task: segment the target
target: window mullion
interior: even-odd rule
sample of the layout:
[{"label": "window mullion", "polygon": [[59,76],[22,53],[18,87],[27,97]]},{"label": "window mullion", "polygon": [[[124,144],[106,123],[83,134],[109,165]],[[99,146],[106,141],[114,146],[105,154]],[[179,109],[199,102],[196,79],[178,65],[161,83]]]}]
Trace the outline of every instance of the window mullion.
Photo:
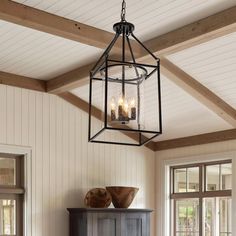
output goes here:
[{"label": "window mullion", "polygon": [[219,190],[222,190],[222,186],[223,188],[222,184],[221,173],[222,175],[221,165],[220,163],[219,168]]},{"label": "window mullion", "polygon": [[203,234],[203,221],[204,223],[203,214],[203,198],[201,198],[203,197],[199,198],[199,236],[202,236]]},{"label": "window mullion", "polygon": [[186,194],[188,191],[188,168],[186,168]]},{"label": "window mullion", "polygon": [[22,211],[23,213],[23,197],[22,195],[18,195],[16,201],[16,229],[17,235],[22,236],[24,235],[22,235],[23,229],[23,219],[22,215],[23,217]]},{"label": "window mullion", "polygon": [[177,217],[177,211],[176,213],[177,209],[176,205],[177,207],[176,200],[174,200],[174,220],[173,218],[174,226],[174,236],[176,236],[176,217],[177,219],[176,215]]},{"label": "window mullion", "polygon": [[204,170],[204,186],[203,189],[205,193],[207,190],[207,181],[206,170],[206,166],[205,164],[203,168]]},{"label": "window mullion", "polygon": [[[186,209],[186,222],[189,222],[187,221],[188,217],[188,210],[189,204],[188,202]],[[185,233],[187,234],[187,229],[185,229]]]},{"label": "window mullion", "polygon": [[[203,215],[203,198],[202,195],[199,199],[199,236],[202,236],[203,234],[203,220],[204,222]],[[199,192],[201,196],[203,192],[203,171],[204,165],[199,165]]]},{"label": "window mullion", "polygon": [[25,190],[22,188],[0,188],[0,194],[24,194]]}]

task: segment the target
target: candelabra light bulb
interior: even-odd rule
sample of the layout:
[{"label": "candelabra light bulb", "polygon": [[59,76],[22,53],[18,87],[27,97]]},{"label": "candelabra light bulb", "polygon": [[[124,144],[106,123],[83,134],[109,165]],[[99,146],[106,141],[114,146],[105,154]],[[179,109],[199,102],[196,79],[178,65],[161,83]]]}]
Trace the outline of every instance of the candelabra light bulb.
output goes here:
[{"label": "candelabra light bulb", "polygon": [[135,99],[133,97],[130,102],[130,107],[135,107]]},{"label": "candelabra light bulb", "polygon": [[114,97],[112,97],[111,102],[111,109],[114,110],[115,110],[116,106],[116,102]]},{"label": "candelabra light bulb", "polygon": [[129,106],[127,101],[125,99],[124,106],[124,111],[127,112],[128,112]]},{"label": "candelabra light bulb", "polygon": [[118,101],[118,104],[122,106],[123,106],[124,101],[123,97],[120,97]]}]

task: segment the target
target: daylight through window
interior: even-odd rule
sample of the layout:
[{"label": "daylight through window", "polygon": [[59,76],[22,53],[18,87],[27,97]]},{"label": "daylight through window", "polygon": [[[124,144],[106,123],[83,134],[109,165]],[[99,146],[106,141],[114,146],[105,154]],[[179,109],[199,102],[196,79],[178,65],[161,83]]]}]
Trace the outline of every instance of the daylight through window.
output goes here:
[{"label": "daylight through window", "polygon": [[24,192],[23,183],[23,156],[18,156],[12,155],[0,154],[0,236],[12,235],[22,236],[23,228],[23,196]]},{"label": "daylight through window", "polygon": [[221,162],[215,162],[181,166],[175,166],[171,167],[171,223],[171,232],[173,236],[232,236],[232,221],[231,217],[232,201],[231,197],[232,183],[232,165],[231,161],[223,161]]}]

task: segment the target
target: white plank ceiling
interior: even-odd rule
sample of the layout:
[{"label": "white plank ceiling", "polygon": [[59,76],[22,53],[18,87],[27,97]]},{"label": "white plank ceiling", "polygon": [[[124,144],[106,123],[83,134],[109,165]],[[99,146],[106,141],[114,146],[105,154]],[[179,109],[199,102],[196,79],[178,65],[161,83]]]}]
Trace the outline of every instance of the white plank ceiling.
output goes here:
[{"label": "white plank ceiling", "polygon": [[3,21],[0,20],[0,53],[1,51],[0,60],[0,71],[26,76],[34,78],[47,80],[66,72],[88,63],[94,61],[94,57],[98,57],[102,52],[102,50],[94,47],[89,46],[73,41],[34,30],[14,24]]},{"label": "white plank ceiling", "polygon": [[[0,49],[1,53],[0,64],[0,70],[25,76],[47,80],[78,67],[93,61],[101,54],[102,50],[55,36],[12,24],[4,21],[0,21]],[[236,0],[227,0],[226,2],[221,0],[200,0],[196,1],[182,0],[127,0],[127,18],[136,25],[136,29],[137,33],[143,40],[148,39],[194,21],[235,5]],[[82,0],[78,1],[72,0],[17,0],[16,2],[22,3],[48,12],[85,23],[111,32],[113,23],[119,20],[120,14],[121,1],[113,0],[106,1],[104,0]]]},{"label": "white plank ceiling", "polygon": [[[78,67],[94,61],[101,54],[102,50],[62,38],[6,22],[0,20],[0,71],[12,73],[35,78],[47,80]],[[135,24],[137,36],[144,40],[154,37],[236,5],[236,0],[153,0],[127,0],[127,20]],[[235,80],[236,72],[236,53],[235,34],[226,36],[183,51],[170,56],[168,58],[201,82],[236,108],[236,84]],[[181,89],[162,76],[163,84],[163,126],[164,134],[156,140],[164,140],[233,128],[224,121]],[[18,2],[58,15],[112,32],[112,24],[119,21],[121,0],[50,0],[15,0]],[[72,91],[78,96],[88,101],[88,85]]]},{"label": "white plank ceiling", "polygon": [[[229,0],[225,1],[221,0],[127,0],[127,20],[135,24],[136,28],[136,34],[144,40],[148,39],[161,34],[165,33],[174,29],[208,16],[228,8],[235,5],[235,0]],[[17,2],[21,3],[58,15],[84,23],[90,25],[113,32],[112,25],[116,22],[120,20],[121,0],[66,0],[14,0]]]},{"label": "white plank ceiling", "polygon": [[236,109],[236,42],[236,33],[234,33],[221,37],[191,48],[182,51],[169,56],[168,57],[171,61],[181,68],[186,72],[191,75],[201,83],[207,87],[232,106]]}]

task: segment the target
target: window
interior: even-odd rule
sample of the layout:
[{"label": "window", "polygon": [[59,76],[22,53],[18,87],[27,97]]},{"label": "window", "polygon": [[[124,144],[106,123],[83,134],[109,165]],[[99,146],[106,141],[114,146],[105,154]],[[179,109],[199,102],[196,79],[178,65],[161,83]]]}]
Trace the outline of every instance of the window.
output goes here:
[{"label": "window", "polygon": [[24,191],[23,186],[23,157],[21,156],[10,155],[4,154],[0,154],[0,236],[12,235],[22,236],[23,232],[23,195]]},{"label": "window", "polygon": [[171,167],[171,223],[171,232],[172,236],[232,236],[232,230],[231,208],[232,201],[231,197],[232,181],[232,165],[231,161],[221,161],[223,162],[200,163],[200,164],[181,166],[177,166]]}]

